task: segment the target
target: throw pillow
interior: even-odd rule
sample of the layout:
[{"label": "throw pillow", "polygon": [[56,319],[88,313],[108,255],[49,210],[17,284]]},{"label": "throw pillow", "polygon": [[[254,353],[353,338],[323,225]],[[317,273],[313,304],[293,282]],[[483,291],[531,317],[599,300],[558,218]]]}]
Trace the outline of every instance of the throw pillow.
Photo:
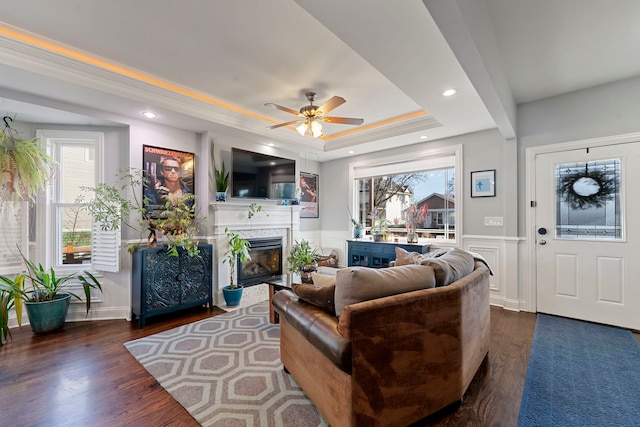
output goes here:
[{"label": "throw pillow", "polygon": [[297,284],[293,283],[292,288],[293,292],[302,300],[319,308],[334,316],[335,316],[335,308],[334,295],[336,286],[334,285],[319,287],[312,284]]},{"label": "throw pillow", "polygon": [[375,269],[364,267],[351,267],[338,270],[335,291],[335,313],[339,316],[345,306],[364,301],[402,293],[422,289],[435,287],[435,279],[433,269],[426,266],[413,264],[390,268]]},{"label": "throw pillow", "polygon": [[410,252],[400,247],[396,247],[395,250],[396,258],[395,262],[395,266],[401,266],[406,265],[417,264],[420,258],[421,254],[414,252]]},{"label": "throw pillow", "polygon": [[336,276],[329,275],[313,272],[311,274],[313,284],[319,287],[323,287],[335,285],[336,281]]},{"label": "throw pillow", "polygon": [[418,262],[419,264],[432,267],[435,274],[436,286],[446,286],[472,272],[474,268],[474,262],[473,255],[461,249],[455,248],[435,258],[426,254],[422,255]]}]

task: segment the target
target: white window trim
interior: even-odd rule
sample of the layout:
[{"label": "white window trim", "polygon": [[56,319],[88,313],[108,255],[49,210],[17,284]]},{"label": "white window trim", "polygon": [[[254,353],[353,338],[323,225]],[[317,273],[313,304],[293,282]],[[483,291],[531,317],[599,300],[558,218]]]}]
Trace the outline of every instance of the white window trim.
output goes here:
[{"label": "white window trim", "polygon": [[[35,257],[47,268],[53,267],[62,274],[67,274],[74,271],[92,270],[91,266],[84,264],[59,266],[56,257],[56,245],[59,244],[53,221],[56,217],[53,204],[53,192],[59,192],[59,187],[54,188],[54,184],[48,184],[45,197],[39,198],[36,222],[37,224]],[[104,160],[104,134],[100,132],[38,129],[35,136],[44,144],[49,155],[53,156],[55,143],[59,141],[65,144],[95,145],[97,161],[95,163],[96,182],[104,182],[103,164]],[[56,238],[50,238],[55,234]]]},{"label": "white window trim", "polygon": [[463,147],[461,144],[448,146],[433,148],[415,152],[410,152],[379,158],[362,160],[349,163],[349,201],[351,212],[358,212],[358,207],[355,200],[355,195],[357,191],[356,184],[356,179],[358,179],[361,171],[367,170],[371,171],[375,170],[379,171],[386,166],[391,170],[398,171],[393,166],[400,163],[409,162],[414,165],[417,159],[423,159],[425,165],[433,164],[432,160],[439,158],[437,157],[455,156],[454,166],[455,170],[455,190],[454,197],[456,204],[454,217],[455,219],[455,240],[433,239],[421,238],[420,242],[429,243],[440,246],[450,246],[461,247],[463,234],[462,225],[463,200],[464,190],[463,165],[462,157]]}]

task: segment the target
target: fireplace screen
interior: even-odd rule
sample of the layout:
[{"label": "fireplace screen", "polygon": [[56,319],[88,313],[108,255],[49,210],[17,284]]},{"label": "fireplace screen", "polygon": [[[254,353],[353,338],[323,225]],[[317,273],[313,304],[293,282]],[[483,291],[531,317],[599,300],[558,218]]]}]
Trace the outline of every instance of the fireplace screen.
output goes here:
[{"label": "fireplace screen", "polygon": [[251,246],[250,255],[252,258],[243,264],[239,258],[237,262],[238,268],[238,282],[242,285],[249,285],[256,284],[267,278],[271,278],[282,275],[282,237],[272,238],[249,239]]}]

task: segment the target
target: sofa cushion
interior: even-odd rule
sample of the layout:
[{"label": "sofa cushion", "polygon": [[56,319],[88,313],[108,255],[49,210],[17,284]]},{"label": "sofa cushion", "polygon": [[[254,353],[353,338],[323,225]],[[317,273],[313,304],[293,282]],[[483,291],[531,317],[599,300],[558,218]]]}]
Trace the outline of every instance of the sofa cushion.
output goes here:
[{"label": "sofa cushion", "polygon": [[334,316],[335,316],[335,309],[334,294],[336,286],[335,283],[332,285],[319,287],[313,284],[297,284],[292,284],[292,289],[297,296],[304,301],[321,309]]},{"label": "sofa cushion", "polygon": [[455,248],[437,257],[428,256],[429,254],[422,255],[417,261],[418,264],[432,267],[434,271],[436,280],[436,286],[446,286],[472,272],[474,268],[474,259],[472,254],[460,249]]},{"label": "sofa cushion", "polygon": [[431,288],[435,286],[435,279],[433,268],[426,266],[414,264],[396,267],[376,269],[365,267],[351,267],[338,270],[335,291],[335,312],[338,317],[345,306],[364,301],[421,289]]}]

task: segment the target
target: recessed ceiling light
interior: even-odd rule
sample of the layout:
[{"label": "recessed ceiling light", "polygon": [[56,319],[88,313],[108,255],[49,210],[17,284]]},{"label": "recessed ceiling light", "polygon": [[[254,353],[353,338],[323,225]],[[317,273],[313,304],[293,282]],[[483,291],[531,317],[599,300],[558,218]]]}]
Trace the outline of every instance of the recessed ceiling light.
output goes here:
[{"label": "recessed ceiling light", "polygon": [[354,151],[353,150],[349,150],[348,153],[349,154],[354,154]]},{"label": "recessed ceiling light", "polygon": [[419,137],[421,138],[419,139],[424,139],[422,140],[427,139],[428,139],[428,136],[424,135],[423,135]]},{"label": "recessed ceiling light", "polygon": [[270,165],[274,165],[277,163],[274,162],[270,162]]},{"label": "recessed ceiling light", "polygon": [[447,89],[449,90],[445,90],[442,94],[444,96],[451,96],[455,94],[456,92],[456,90],[454,89]]},{"label": "recessed ceiling light", "polygon": [[273,143],[268,143],[267,145],[270,147],[274,147],[276,145]]},{"label": "recessed ceiling light", "polygon": [[157,118],[158,116],[156,113],[148,111],[144,112],[141,114],[145,116],[145,117],[150,119]]}]

